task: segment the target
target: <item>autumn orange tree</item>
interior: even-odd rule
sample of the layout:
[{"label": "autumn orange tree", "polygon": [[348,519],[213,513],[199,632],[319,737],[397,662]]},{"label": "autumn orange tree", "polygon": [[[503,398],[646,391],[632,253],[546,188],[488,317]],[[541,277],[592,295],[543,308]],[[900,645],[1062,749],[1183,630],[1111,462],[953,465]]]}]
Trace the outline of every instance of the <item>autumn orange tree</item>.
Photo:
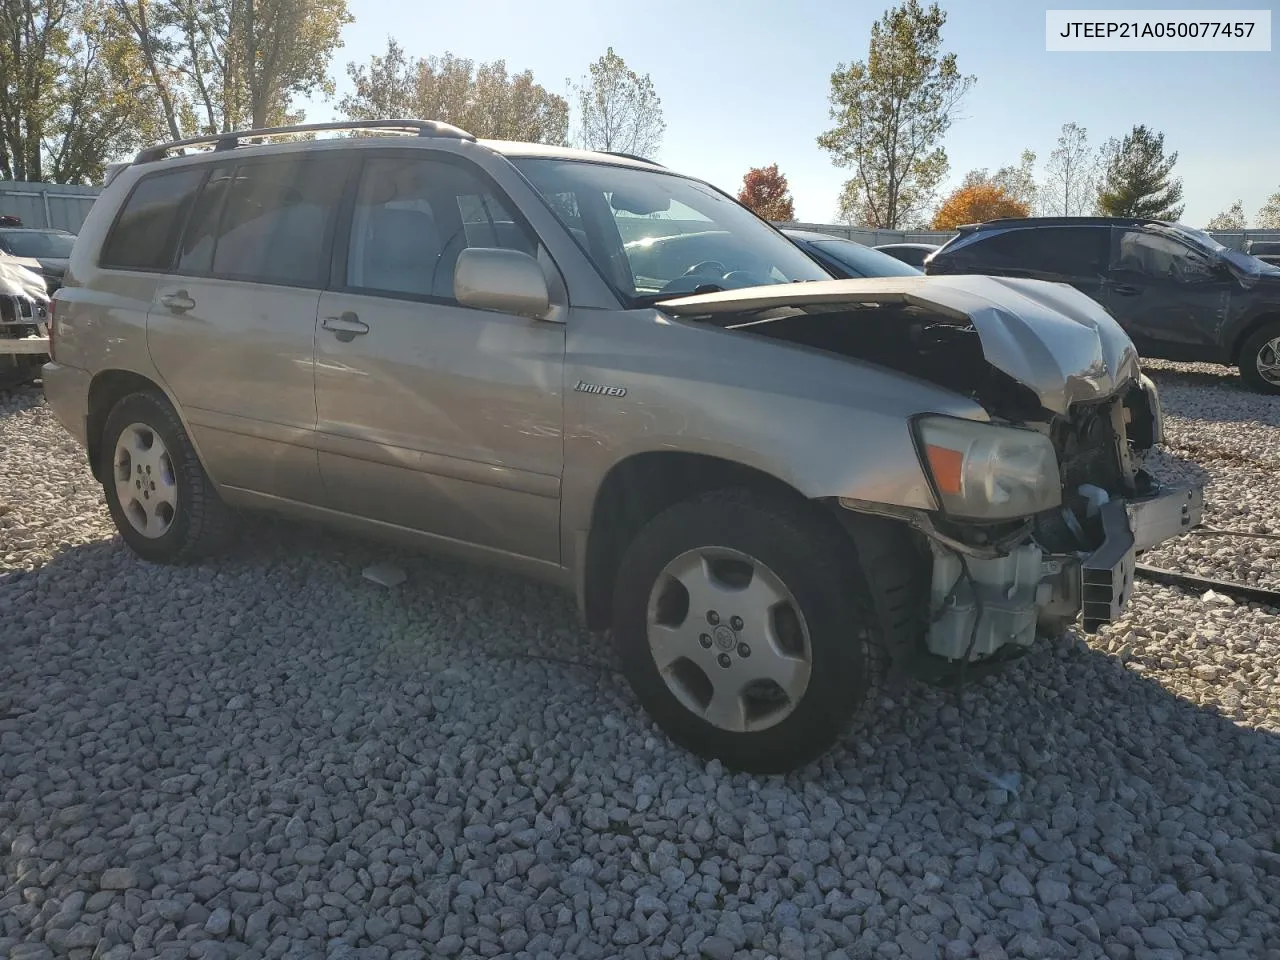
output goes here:
[{"label": "autumn orange tree", "polygon": [[988,182],[983,182],[960,187],[946,198],[934,216],[931,227],[936,230],[953,229],[961,225],[1001,218],[1030,216],[1029,206],[1013,197],[1002,187]]},{"label": "autumn orange tree", "polygon": [[794,206],[786,177],[779,172],[778,165],[775,163],[767,167],[751,168],[744,177],[743,184],[737,199],[762,218],[771,221],[794,221]]}]

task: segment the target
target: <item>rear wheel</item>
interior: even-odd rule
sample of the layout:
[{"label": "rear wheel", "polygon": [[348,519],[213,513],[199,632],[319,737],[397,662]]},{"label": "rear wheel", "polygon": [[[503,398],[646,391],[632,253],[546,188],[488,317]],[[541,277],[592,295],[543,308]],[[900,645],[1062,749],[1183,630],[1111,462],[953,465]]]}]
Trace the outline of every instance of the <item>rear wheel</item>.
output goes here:
[{"label": "rear wheel", "polygon": [[137,392],[122,398],[110,411],[104,427],[100,469],[106,501],[114,523],[126,543],[143,558],[154,562],[177,563],[201,559],[222,550],[232,538],[233,515],[216,493],[174,409],[163,396],[153,392]]},{"label": "rear wheel", "polygon": [[1280,322],[1273,321],[1265,324],[1247,338],[1242,346],[1239,361],[1239,369],[1243,380],[1253,391],[1269,394],[1280,394]]},{"label": "rear wheel", "polygon": [[760,773],[782,773],[817,760],[840,740],[869,702],[882,670],[866,587],[847,538],[829,520],[806,509],[745,491],[718,491],[668,508],[641,530],[622,558],[614,593],[614,630],[626,677],[645,710],[674,742],[702,757],[719,759],[729,768]]}]

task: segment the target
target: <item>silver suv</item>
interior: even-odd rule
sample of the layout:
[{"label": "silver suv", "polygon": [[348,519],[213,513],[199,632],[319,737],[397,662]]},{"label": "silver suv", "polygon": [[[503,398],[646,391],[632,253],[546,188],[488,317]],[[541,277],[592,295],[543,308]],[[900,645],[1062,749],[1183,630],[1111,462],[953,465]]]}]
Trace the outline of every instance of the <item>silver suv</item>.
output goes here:
[{"label": "silver suv", "polygon": [[53,310],[52,361],[43,369],[46,397],[63,425],[83,444],[122,538],[147,561],[191,562],[225,545],[241,512],[259,507],[516,569],[575,591],[587,627],[611,632],[635,697],[675,743],[738,770],[786,771],[822,756],[870,709],[887,669],[943,681],[1010,658],[1082,615],[1086,631],[1116,616],[1129,598],[1135,553],[1200,522],[1202,490],[1159,487],[1140,464],[1161,437],[1161,407],[1128,338],[1098,304],[1064,284],[976,276],[834,279],[797,247],[718,188],[637,158],[475,138],[440,122],[387,121],[256,130],[158,146],[115,170],[81,230]]}]

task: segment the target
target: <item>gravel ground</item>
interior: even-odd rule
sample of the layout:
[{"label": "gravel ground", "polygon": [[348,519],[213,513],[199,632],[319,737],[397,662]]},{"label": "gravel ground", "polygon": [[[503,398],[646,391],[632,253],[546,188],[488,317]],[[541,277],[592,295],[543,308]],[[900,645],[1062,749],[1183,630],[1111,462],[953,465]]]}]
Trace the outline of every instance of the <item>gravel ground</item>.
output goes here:
[{"label": "gravel ground", "polygon": [[[118,541],[80,452],[30,388],[0,399],[0,957],[200,957],[937,957],[1280,958],[1280,635],[1274,611],[1139,583],[1129,617],[1084,642],[1074,634],[956,696],[917,686],[889,693],[882,721],[816,768],[784,779],[732,775],[671,748],[636,708],[605,647],[577,627],[569,598],[519,580],[270,521],[230,557],[197,570],[146,566]],[[1279,533],[1280,402],[1245,393],[1222,368],[1154,365],[1167,404],[1173,453],[1196,458],[1210,477],[1208,524]],[[1146,558],[1158,565],[1277,586],[1278,541],[1191,537]],[[386,558],[403,566],[408,581],[390,589],[360,579],[365,564]]]}]

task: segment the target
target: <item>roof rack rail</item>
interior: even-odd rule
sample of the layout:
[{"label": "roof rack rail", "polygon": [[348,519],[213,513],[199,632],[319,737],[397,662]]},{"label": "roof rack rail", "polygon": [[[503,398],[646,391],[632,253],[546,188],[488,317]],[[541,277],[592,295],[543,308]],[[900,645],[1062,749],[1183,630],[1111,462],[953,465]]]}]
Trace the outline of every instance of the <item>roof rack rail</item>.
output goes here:
[{"label": "roof rack rail", "polygon": [[624,158],[660,167],[666,169],[664,165],[652,159],[635,154],[617,151],[599,151],[605,154]]},{"label": "roof rack rail", "polygon": [[241,140],[310,132],[353,130],[382,130],[414,133],[421,137],[441,137],[475,141],[473,135],[453,125],[437,121],[406,119],[385,119],[326,122],[232,131],[188,138],[164,143],[140,151],[135,158],[134,163],[147,163],[162,159],[172,150],[189,146],[212,144],[215,152],[238,148]]}]

